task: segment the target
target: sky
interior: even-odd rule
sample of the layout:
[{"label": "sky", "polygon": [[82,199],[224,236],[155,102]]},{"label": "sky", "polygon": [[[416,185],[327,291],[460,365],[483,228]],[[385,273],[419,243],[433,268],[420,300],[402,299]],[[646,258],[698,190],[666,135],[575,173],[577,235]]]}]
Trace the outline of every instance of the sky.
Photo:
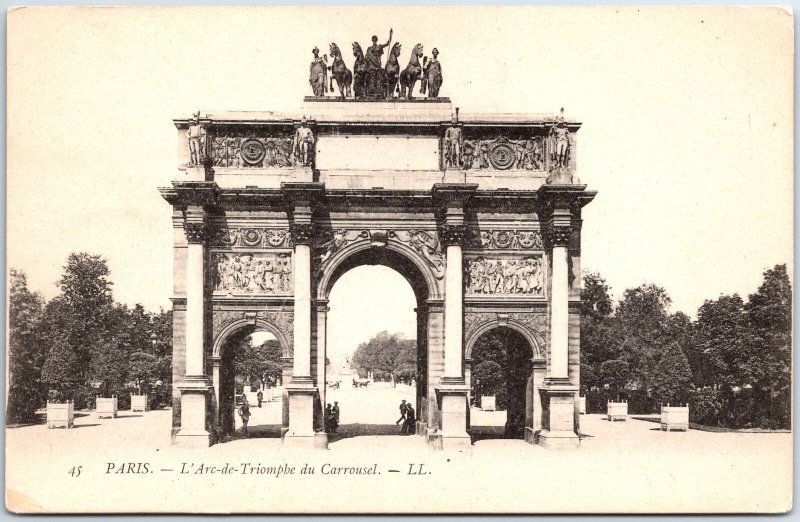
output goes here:
[{"label": "sky", "polygon": [[[171,120],[198,110],[299,110],[303,96],[311,94],[307,75],[314,45],[326,52],[331,41],[348,51],[353,40],[365,47],[374,33],[384,43],[393,27],[395,40],[403,43],[402,66],[415,42],[439,49],[444,78],[441,93],[466,112],[559,112],[582,122],[575,151],[579,179],[599,194],[583,213],[582,268],[601,273],[616,296],[645,282],[663,286],[674,301],[672,309],[693,315],[704,300],[735,292],[746,295],[756,290],[766,268],[793,261],[793,110],[791,14],[778,8],[573,8],[243,8],[22,8],[8,14],[8,62],[7,267],[25,270],[31,288],[51,299],[69,252],[87,251],[107,258],[117,301],[150,309],[169,308],[172,284],[171,210],[156,189],[169,184],[177,169],[177,132]],[[384,300],[390,294],[400,310],[411,287],[379,269],[341,278],[332,291],[331,319],[337,318],[336,292],[358,297],[365,287],[377,293],[380,305],[360,307],[339,322],[362,327],[359,314],[371,313],[370,328],[349,338],[357,344],[380,330],[410,329]]]}]

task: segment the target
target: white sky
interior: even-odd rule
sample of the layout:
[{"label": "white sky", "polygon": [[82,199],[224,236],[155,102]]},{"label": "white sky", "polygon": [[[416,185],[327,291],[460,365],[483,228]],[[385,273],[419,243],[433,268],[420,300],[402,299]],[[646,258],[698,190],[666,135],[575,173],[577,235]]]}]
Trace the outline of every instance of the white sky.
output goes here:
[{"label": "white sky", "polygon": [[[402,66],[415,42],[439,49],[445,80],[440,94],[467,112],[557,112],[563,105],[568,116],[582,121],[577,150],[579,178],[600,194],[584,211],[583,267],[603,274],[618,298],[625,289],[650,281],[665,287],[678,309],[693,315],[703,300],[724,293],[755,291],[765,267],[792,261],[792,38],[790,14],[778,9],[716,8],[437,8],[275,8],[21,9],[9,13],[7,265],[27,271],[31,287],[51,298],[68,253],[83,250],[103,255],[110,264],[116,300],[153,309],[170,306],[172,267],[170,208],[155,188],[168,185],[176,167],[176,131],[170,119],[198,110],[297,110],[310,89],[307,82],[312,47],[337,42],[351,68],[350,43],[356,39],[364,48],[374,33],[385,43],[390,26],[403,46]],[[361,283],[383,295],[395,295],[392,281],[379,270],[339,280],[333,292],[353,292]],[[365,306],[377,319],[375,331],[394,328],[395,309]]]}]

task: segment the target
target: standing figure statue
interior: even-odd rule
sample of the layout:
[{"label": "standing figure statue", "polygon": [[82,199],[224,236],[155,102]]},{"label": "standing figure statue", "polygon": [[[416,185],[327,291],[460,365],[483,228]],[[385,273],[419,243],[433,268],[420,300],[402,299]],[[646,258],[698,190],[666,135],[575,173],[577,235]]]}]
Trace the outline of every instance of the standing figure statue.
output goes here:
[{"label": "standing figure statue", "polygon": [[549,132],[549,136],[551,143],[551,158],[556,168],[563,168],[568,166],[571,139],[569,131],[563,117],[563,108],[562,113],[559,119],[551,128]]},{"label": "standing figure statue", "polygon": [[327,81],[327,66],[324,60],[319,57],[319,49],[316,47],[312,50],[314,58],[310,65],[310,71],[309,82],[312,88],[313,94],[316,97],[323,97],[328,90]]},{"label": "standing figure statue", "polygon": [[306,166],[310,165],[311,161],[311,152],[314,146],[314,136],[311,130],[307,125],[307,121],[305,117],[301,121],[301,125],[297,128],[294,139],[293,148],[295,159],[295,164]]},{"label": "standing figure statue", "polygon": [[187,131],[187,135],[189,143],[190,157],[189,165],[201,165],[206,158],[207,136],[205,125],[200,122],[200,111],[192,115],[194,120],[190,125]]},{"label": "standing figure statue", "polygon": [[335,43],[330,43],[330,54],[333,59],[333,63],[331,67],[330,91],[333,92],[333,80],[336,79],[341,98],[351,97],[351,85],[353,78],[352,73],[347,67],[343,59],[340,51],[338,47]]},{"label": "standing figure statue", "polygon": [[409,62],[407,66],[400,75],[400,98],[413,99],[413,89],[416,83],[422,77],[422,68],[420,62],[423,56],[423,45],[419,43],[414,46]]},{"label": "standing figure statue", "polygon": [[393,98],[398,82],[400,76],[399,57],[401,50],[401,44],[397,41],[393,46],[387,60],[385,71],[385,97],[388,99]]},{"label": "standing figure statue", "polygon": [[427,96],[430,98],[438,98],[439,90],[443,82],[442,67],[437,58],[439,53],[438,49],[434,48],[432,51],[433,58],[429,59],[424,56],[423,63],[423,69],[424,73],[420,90],[420,94],[425,94],[427,89]]},{"label": "standing figure statue", "polygon": [[353,54],[356,59],[354,64],[353,75],[353,86],[354,96],[356,99],[360,99],[364,97],[366,93],[367,65],[363,52],[360,46],[357,42],[353,42],[352,46],[353,50]]},{"label": "standing figure statue", "polygon": [[446,168],[462,168],[462,152],[464,143],[462,129],[458,125],[458,120],[456,116],[452,117],[452,126],[447,129],[445,135],[445,154]]},{"label": "standing figure statue", "polygon": [[389,38],[386,44],[381,45],[377,43],[377,36],[372,36],[372,44],[367,50],[365,57],[367,68],[367,77],[366,81],[368,97],[385,97],[384,76],[384,72],[382,66],[382,57],[384,48],[390,45],[393,33],[391,28]]}]

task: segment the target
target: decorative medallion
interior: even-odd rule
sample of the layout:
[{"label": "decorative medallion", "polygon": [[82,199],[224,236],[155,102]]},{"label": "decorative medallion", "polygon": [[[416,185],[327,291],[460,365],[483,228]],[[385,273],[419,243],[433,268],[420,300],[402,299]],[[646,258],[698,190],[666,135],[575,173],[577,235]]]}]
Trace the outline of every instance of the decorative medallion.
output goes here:
[{"label": "decorative medallion", "polygon": [[494,168],[498,170],[506,170],[512,167],[516,159],[514,150],[510,144],[503,139],[501,142],[494,145],[491,149],[489,157],[491,163]]},{"label": "decorative medallion", "polygon": [[252,166],[261,164],[266,155],[266,147],[262,142],[254,138],[248,138],[241,142],[241,157],[245,163]]}]

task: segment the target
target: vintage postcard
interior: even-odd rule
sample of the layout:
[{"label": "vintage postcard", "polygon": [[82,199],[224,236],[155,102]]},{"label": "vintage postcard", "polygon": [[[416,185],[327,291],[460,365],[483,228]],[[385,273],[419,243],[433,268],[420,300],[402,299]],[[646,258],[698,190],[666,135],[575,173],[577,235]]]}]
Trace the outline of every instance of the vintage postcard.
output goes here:
[{"label": "vintage postcard", "polygon": [[283,513],[287,514],[432,513],[782,513],[792,509],[793,13],[785,7],[292,7],[14,8],[8,12],[6,508],[15,513]]}]

